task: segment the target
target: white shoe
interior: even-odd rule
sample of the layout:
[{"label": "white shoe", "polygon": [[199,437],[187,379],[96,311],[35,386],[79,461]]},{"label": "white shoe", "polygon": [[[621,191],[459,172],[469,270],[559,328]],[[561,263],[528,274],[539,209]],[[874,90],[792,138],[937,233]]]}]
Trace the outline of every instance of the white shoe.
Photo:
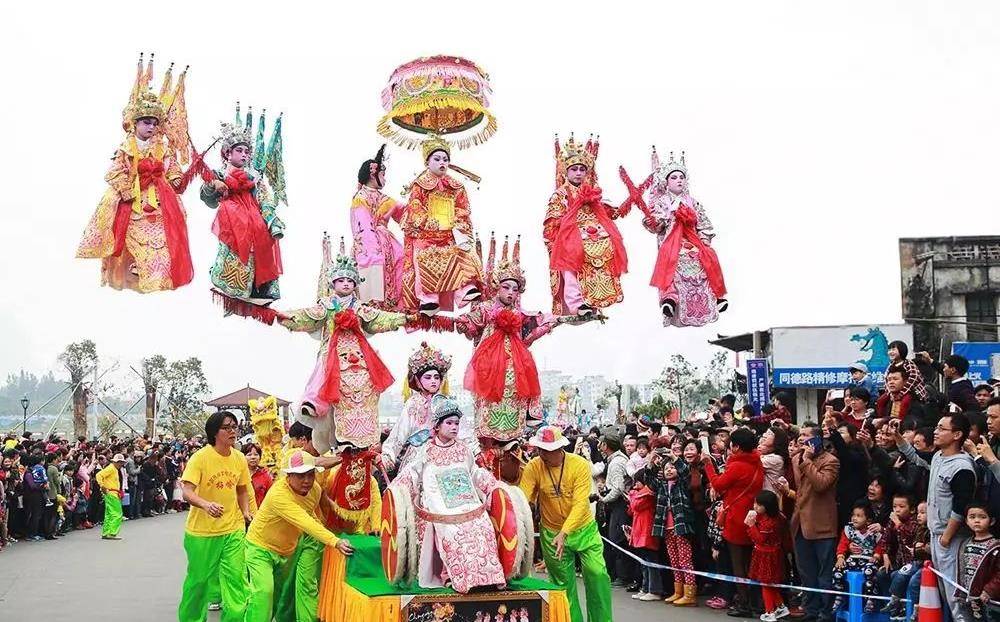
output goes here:
[{"label": "white shoe", "polygon": [[222,608],[220,603],[210,603],[208,606],[208,611],[220,611]]},{"label": "white shoe", "polygon": [[663,597],[656,594],[648,593],[637,599],[643,601],[660,601]]},{"label": "white shoe", "polygon": [[776,622],[777,618],[776,618],[774,613],[766,612],[758,616],[762,622]]},{"label": "white shoe", "polygon": [[776,620],[785,617],[789,615],[789,611],[786,605],[782,605],[773,612],[773,616]]},{"label": "white shoe", "polygon": [[631,598],[635,600],[639,600],[648,595],[646,594],[648,593],[642,592],[641,591],[632,595]]}]

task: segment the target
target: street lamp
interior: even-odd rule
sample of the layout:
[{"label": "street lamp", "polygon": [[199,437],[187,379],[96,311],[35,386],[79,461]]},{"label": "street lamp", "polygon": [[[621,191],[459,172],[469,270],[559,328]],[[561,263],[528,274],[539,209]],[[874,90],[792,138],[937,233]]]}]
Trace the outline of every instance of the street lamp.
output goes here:
[{"label": "street lamp", "polygon": [[27,412],[30,402],[26,395],[19,401],[23,409],[23,426],[22,433],[26,433]]}]

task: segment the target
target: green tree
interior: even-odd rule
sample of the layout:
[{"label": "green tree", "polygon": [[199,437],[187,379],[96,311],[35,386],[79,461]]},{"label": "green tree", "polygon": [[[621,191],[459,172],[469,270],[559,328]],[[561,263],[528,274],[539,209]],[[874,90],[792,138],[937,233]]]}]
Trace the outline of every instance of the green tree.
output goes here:
[{"label": "green tree", "polygon": [[716,352],[704,370],[692,364],[681,353],[671,356],[670,361],[653,384],[659,389],[677,397],[679,411],[682,419],[708,408],[708,399],[717,398],[731,390],[731,373],[725,352]]},{"label": "green tree", "polygon": [[166,379],[168,371],[168,366],[166,358],[158,354],[142,359],[140,375],[143,381],[145,397],[145,433],[151,437],[155,434],[155,422],[158,388]]},{"label": "green tree", "polygon": [[195,356],[184,360],[171,362],[165,373],[164,380],[167,386],[166,393],[167,408],[170,418],[171,431],[175,436],[184,431],[184,426],[203,417],[204,400],[208,393],[210,388],[203,371],[201,360]]},{"label": "green tree", "polygon": [[73,388],[73,432],[75,437],[87,436],[87,419],[86,415],[89,387],[84,381],[86,377],[96,369],[99,360],[95,343],[89,339],[70,344],[58,358],[70,374],[70,384]]}]

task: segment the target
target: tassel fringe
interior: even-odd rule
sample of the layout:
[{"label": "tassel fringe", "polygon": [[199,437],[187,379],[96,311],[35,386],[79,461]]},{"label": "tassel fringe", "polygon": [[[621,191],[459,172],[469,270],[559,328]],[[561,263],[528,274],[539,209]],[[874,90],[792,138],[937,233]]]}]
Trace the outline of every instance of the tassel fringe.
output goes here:
[{"label": "tassel fringe", "polygon": [[226,313],[256,320],[267,325],[273,325],[278,316],[277,312],[269,308],[233,298],[213,289],[213,301],[223,307]]}]

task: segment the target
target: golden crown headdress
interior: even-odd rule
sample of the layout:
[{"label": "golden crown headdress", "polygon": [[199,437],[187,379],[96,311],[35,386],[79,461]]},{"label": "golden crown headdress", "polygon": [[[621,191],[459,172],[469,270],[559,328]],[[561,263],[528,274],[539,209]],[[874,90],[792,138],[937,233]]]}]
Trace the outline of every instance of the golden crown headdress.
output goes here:
[{"label": "golden crown headdress", "polygon": [[484,262],[484,272],[489,278],[489,297],[495,295],[501,283],[510,280],[518,283],[520,292],[523,292],[526,286],[526,277],[520,265],[520,235],[516,238],[512,248],[509,244],[509,239],[505,236],[499,260],[496,259],[496,242],[495,235],[491,232],[488,254],[484,261],[481,242],[477,236],[475,244],[481,262]]},{"label": "golden crown headdress", "polygon": [[357,263],[355,259],[346,253],[344,238],[341,236],[340,241],[339,253],[329,266],[326,273],[329,283],[333,283],[336,279],[345,278],[352,280],[356,285],[360,285],[364,280],[360,275]]},{"label": "golden crown headdress", "polygon": [[440,350],[431,346],[426,342],[422,342],[419,348],[410,355],[408,362],[408,369],[410,374],[414,376],[418,376],[431,369],[437,370],[442,376],[446,375],[450,368],[452,363],[452,357],[445,354]]},{"label": "golden crown headdress", "polygon": [[569,167],[578,164],[583,164],[588,170],[585,182],[596,186],[596,177],[595,166],[599,150],[599,136],[595,137],[591,135],[585,143],[577,143],[571,132],[569,140],[564,143],[560,143],[558,135],[555,136],[554,142],[556,165],[556,188],[562,186],[566,180],[566,172]]},{"label": "golden crown headdress", "polygon": [[433,152],[441,150],[450,156],[451,154],[451,146],[449,142],[438,136],[434,135],[429,138],[421,142],[421,149],[423,158],[425,162]]},{"label": "golden crown headdress", "polygon": [[188,66],[184,69],[174,86],[172,72],[174,64],[170,65],[163,79],[158,95],[150,89],[153,80],[154,54],[150,53],[148,62],[144,64],[144,55],[140,54],[135,78],[128,102],[122,112],[122,128],[127,132],[132,132],[137,119],[152,117],[157,119],[161,125],[160,132],[167,137],[171,149],[180,163],[186,166],[190,161],[191,147],[188,130],[188,122],[185,97],[186,88],[185,83]]}]

